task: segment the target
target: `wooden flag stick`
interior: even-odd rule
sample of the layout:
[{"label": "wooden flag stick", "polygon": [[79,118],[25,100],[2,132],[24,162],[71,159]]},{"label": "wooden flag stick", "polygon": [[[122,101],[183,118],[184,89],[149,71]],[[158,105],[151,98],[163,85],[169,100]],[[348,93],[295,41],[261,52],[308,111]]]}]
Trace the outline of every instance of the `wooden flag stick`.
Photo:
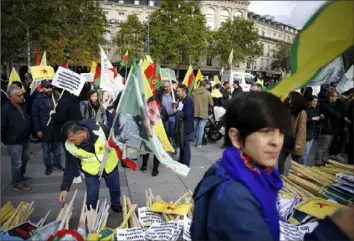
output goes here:
[{"label": "wooden flag stick", "polygon": [[42,227],[45,222],[51,211],[49,210],[43,220],[40,226],[38,227]]},{"label": "wooden flag stick", "polygon": [[79,222],[85,221],[84,220],[84,215],[86,203],[87,196],[87,192],[85,192],[84,198],[81,211],[80,218]]},{"label": "wooden flag stick", "polygon": [[[127,207],[126,195],[123,195],[123,221],[127,215],[128,210]],[[128,228],[128,226],[124,226],[123,229]]]},{"label": "wooden flag stick", "polygon": [[[131,223],[130,221],[131,228],[140,227],[141,227],[140,223],[139,222],[135,212],[134,212],[131,217],[130,219]],[[132,204],[129,197],[127,199],[127,203],[129,210],[132,206]]]},{"label": "wooden flag stick", "polygon": [[134,213],[137,206],[138,205],[134,204],[127,214],[127,215],[120,226],[119,227],[119,228],[123,228],[125,226],[129,219],[133,214]]}]

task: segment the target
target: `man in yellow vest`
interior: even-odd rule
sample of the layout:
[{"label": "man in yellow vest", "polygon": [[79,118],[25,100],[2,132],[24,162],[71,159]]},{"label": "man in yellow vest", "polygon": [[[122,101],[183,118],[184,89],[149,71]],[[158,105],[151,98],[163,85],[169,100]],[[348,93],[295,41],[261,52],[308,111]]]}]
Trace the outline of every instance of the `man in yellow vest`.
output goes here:
[{"label": "man in yellow vest", "polygon": [[[59,201],[63,203],[65,200],[75,175],[75,168],[79,162],[83,174],[84,172],[87,191],[87,203],[88,209],[92,204],[92,208],[96,208],[99,195],[100,183],[98,173],[99,175],[100,166],[104,156],[105,151],[107,147],[107,140],[109,136],[109,127],[100,123],[96,123],[94,119],[86,119],[78,122],[68,122],[63,125],[62,132],[66,139],[65,147],[68,152],[66,168],[65,167],[62,184],[60,190]],[[114,149],[111,149],[108,153],[104,170],[103,177],[110,193],[112,210],[116,212],[121,212],[122,209],[120,201],[120,197],[121,193],[120,188],[120,181],[118,169],[118,158]]]},{"label": "man in yellow vest", "polygon": [[260,71],[257,75],[256,80],[256,84],[260,84],[262,87],[263,89],[264,85],[264,81],[262,77],[262,73]]}]

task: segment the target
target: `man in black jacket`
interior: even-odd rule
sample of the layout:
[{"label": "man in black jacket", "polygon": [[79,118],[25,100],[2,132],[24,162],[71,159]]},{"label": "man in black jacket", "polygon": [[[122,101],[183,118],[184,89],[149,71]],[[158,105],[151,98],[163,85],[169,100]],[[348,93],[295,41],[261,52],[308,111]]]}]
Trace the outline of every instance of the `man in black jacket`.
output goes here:
[{"label": "man in black jacket", "polygon": [[24,176],[27,164],[30,158],[29,149],[29,144],[30,128],[29,119],[26,110],[26,106],[24,102],[24,97],[22,89],[15,85],[11,85],[7,92],[9,100],[2,107],[1,114],[2,112],[1,121],[1,141],[7,146],[9,154],[11,158],[12,172],[12,185],[14,190],[29,190],[32,188],[24,182],[30,179]]}]

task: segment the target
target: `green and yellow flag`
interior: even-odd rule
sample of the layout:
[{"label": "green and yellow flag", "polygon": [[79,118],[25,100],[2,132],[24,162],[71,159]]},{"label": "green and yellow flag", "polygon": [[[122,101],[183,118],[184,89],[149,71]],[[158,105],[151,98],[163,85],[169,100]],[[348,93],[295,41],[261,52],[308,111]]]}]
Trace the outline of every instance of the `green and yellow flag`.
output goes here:
[{"label": "green and yellow flag", "polygon": [[354,23],[353,15],[354,1],[332,1],[327,3],[314,14],[306,24],[294,41],[291,50],[291,75],[285,78],[268,90],[271,93],[279,97],[308,84],[313,79],[314,79],[321,69],[343,53],[353,45],[354,39],[353,35]]}]

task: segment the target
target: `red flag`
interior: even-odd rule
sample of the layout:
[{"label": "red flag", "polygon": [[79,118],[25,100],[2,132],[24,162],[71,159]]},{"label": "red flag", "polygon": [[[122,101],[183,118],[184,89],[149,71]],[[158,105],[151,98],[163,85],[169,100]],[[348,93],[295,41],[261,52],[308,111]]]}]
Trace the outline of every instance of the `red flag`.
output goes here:
[{"label": "red flag", "polygon": [[115,149],[118,159],[122,161],[130,168],[135,171],[136,169],[136,163],[130,159],[128,158],[122,159],[123,156],[122,153],[121,149],[118,146],[117,147],[113,141],[112,137],[110,137],[108,141],[108,144],[110,147]]},{"label": "red flag", "polygon": [[68,69],[69,65],[69,61],[68,61],[61,66],[67,69]]},{"label": "red flag", "polygon": [[37,49],[36,52],[36,64],[37,66],[40,65],[41,60],[39,51]]}]

